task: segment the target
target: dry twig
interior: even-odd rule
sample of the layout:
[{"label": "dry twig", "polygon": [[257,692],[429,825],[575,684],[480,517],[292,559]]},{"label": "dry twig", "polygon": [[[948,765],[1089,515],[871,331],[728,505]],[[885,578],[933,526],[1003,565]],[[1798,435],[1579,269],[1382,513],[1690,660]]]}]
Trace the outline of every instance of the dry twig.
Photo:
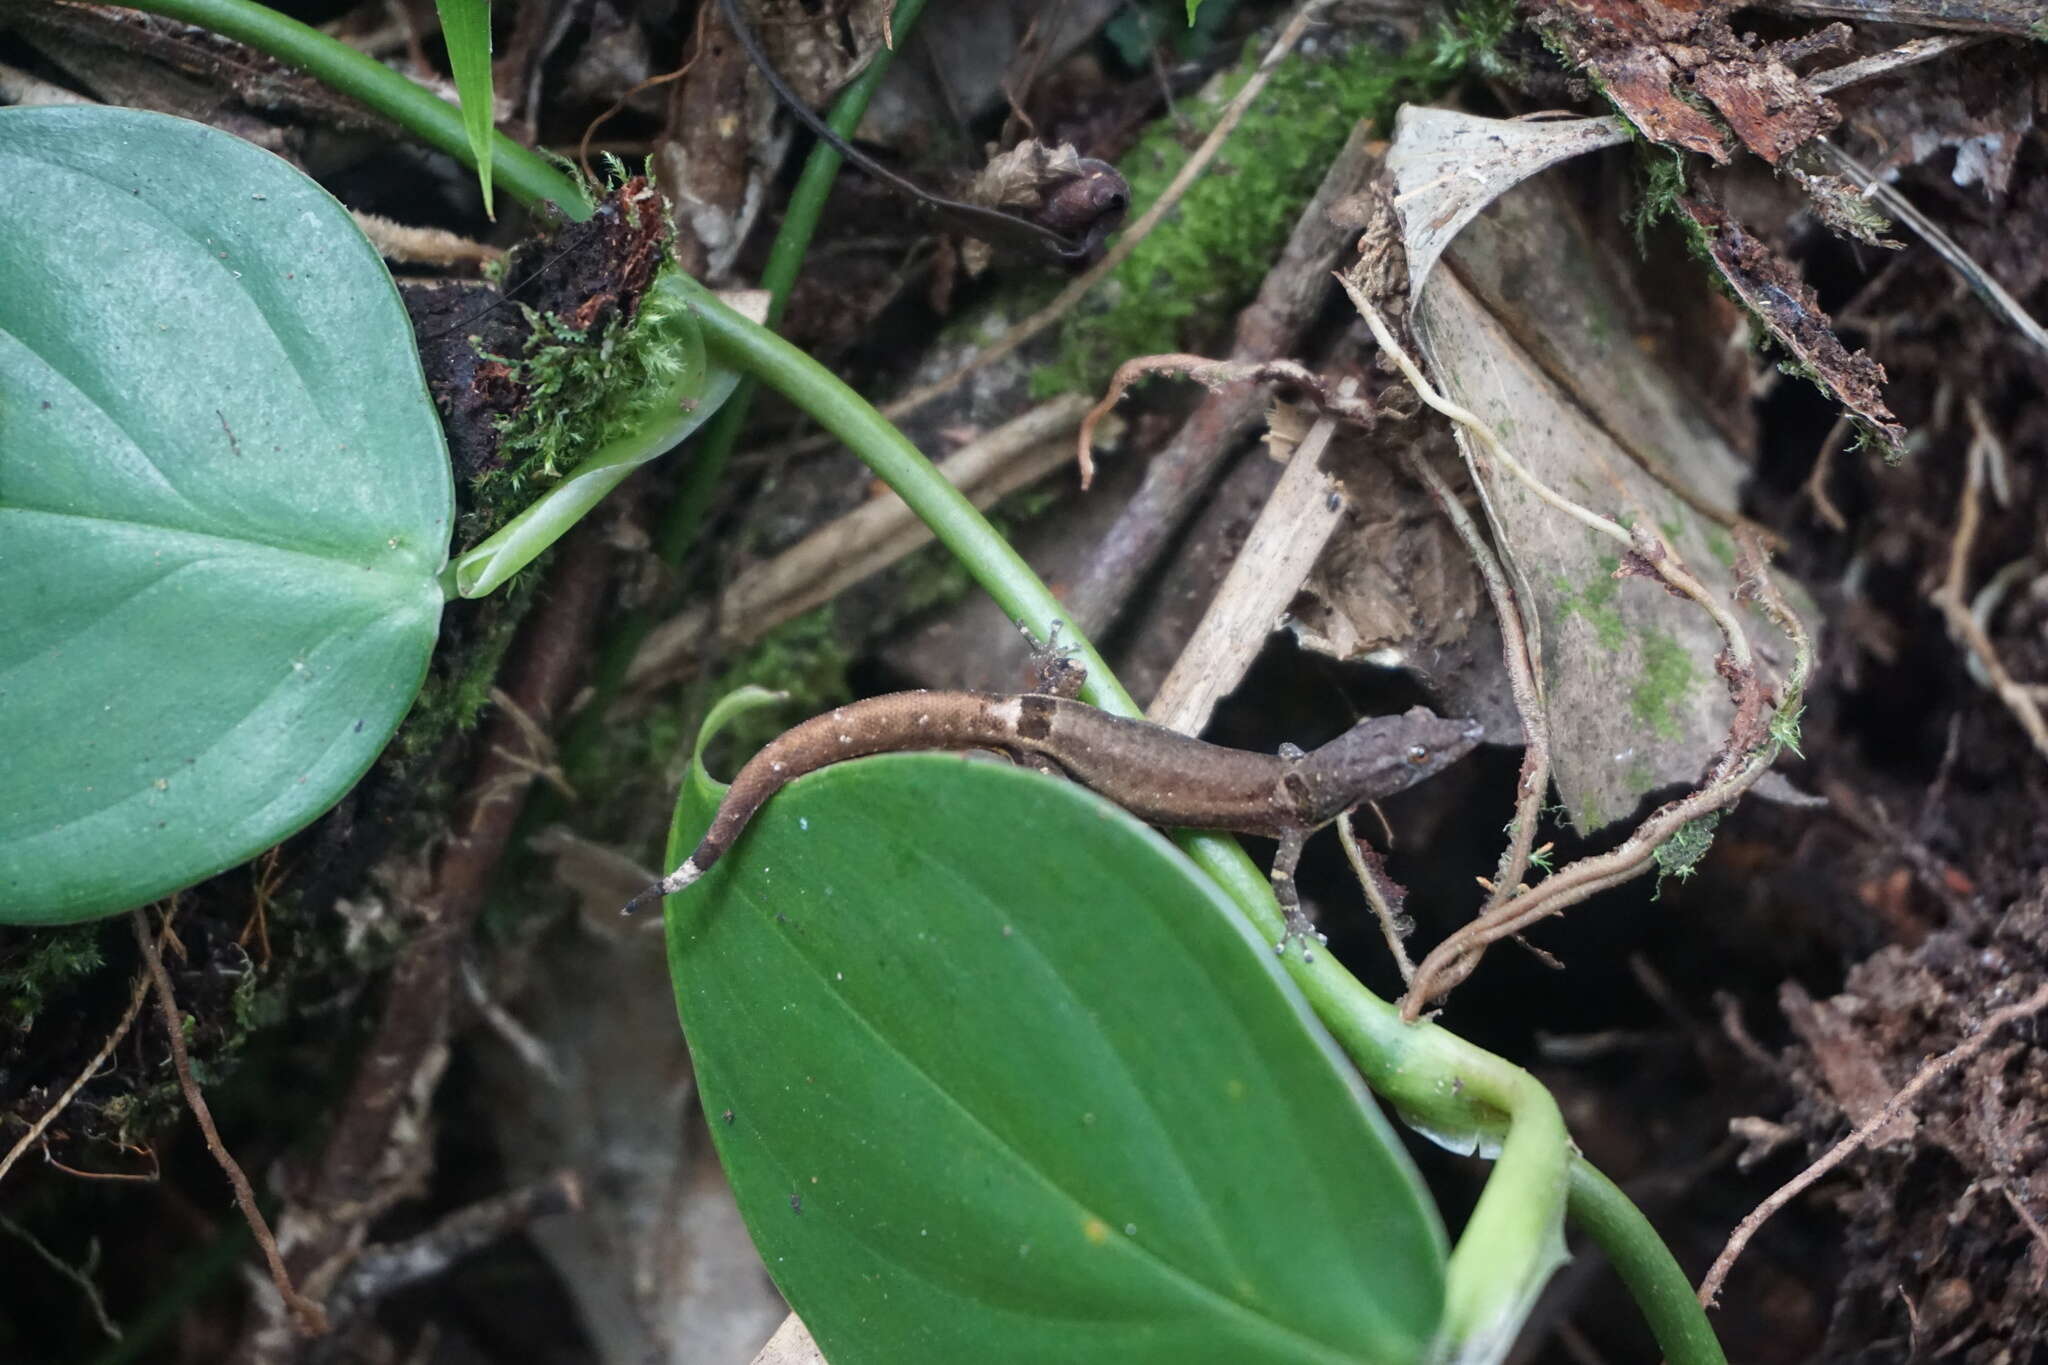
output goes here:
[{"label": "dry twig", "polygon": [[[1263,403],[1259,392],[1247,385],[1231,385],[1206,396],[1149,463],[1142,482],[1099,543],[1081,576],[1063,593],[1072,620],[1086,633],[1098,634],[1107,627],[1166,547],[1219,466],[1260,423]],[[1236,318],[1229,359],[1256,363],[1294,350],[1328,292],[1328,272],[1353,234],[1332,220],[1330,208],[1365,186],[1379,160],[1369,123],[1359,122],[1332,163],[1254,299]]]},{"label": "dry twig", "polygon": [[[1239,685],[1344,515],[1346,504],[1319,463],[1336,429],[1336,418],[1326,415],[1317,420],[1291,456],[1286,471],[1253,526],[1239,554],[1148,710],[1150,720],[1195,735],[1206,726],[1217,702]],[[1345,380],[1337,400],[1349,403],[1354,381]]]},{"label": "dry twig", "polygon": [[1355,396],[1356,384],[1348,381],[1334,391],[1323,377],[1294,360],[1221,360],[1183,353],[1169,353],[1135,358],[1122,363],[1112,377],[1104,397],[1090,409],[1081,424],[1077,441],[1077,458],[1083,491],[1091,486],[1094,473],[1093,455],[1094,433],[1100,421],[1115,407],[1131,384],[1148,375],[1177,374],[1193,380],[1214,392],[1232,383],[1276,382],[1295,385],[1308,394],[1319,410],[1370,427],[1378,415],[1369,400]]},{"label": "dry twig", "polygon": [[[335,1283],[361,1245],[369,1221],[414,1190],[425,1129],[408,1121],[430,1097],[445,1057],[451,1000],[462,948],[519,818],[536,765],[511,760],[526,733],[519,721],[500,712],[486,726],[473,779],[451,822],[452,834],[435,861],[430,888],[419,897],[420,922],[392,968],[380,1017],[326,1138],[281,1216],[293,1271],[310,1289]],[[587,658],[612,557],[601,527],[585,526],[566,539],[550,567],[547,593],[522,626],[518,660],[506,690],[545,734],[567,702]],[[275,1313],[250,1313],[232,1358],[239,1365],[265,1365],[297,1357],[296,1344],[278,1328]],[[529,785],[507,785],[503,778],[517,770]]]},{"label": "dry twig", "polygon": [[[892,564],[932,540],[932,533],[896,494],[884,491],[770,559],[739,572],[712,605],[697,604],[658,624],[642,642],[625,675],[626,690],[639,696],[685,675],[710,649],[740,647]],[[1086,399],[1068,395],[1044,403],[965,445],[938,465],[939,472],[982,508],[1058,468],[1069,454],[1068,437],[1081,419]]]},{"label": "dry twig", "polygon": [[1815,147],[1889,215],[1912,228],[1944,260],[1994,312],[2001,315],[2018,333],[2042,351],[2048,353],[2048,331],[2005,288],[1901,192],[1822,137],[1814,140]]},{"label": "dry twig", "polygon": [[1447,482],[1425,457],[1412,449],[1404,454],[1404,467],[1426,488],[1470,554],[1481,575],[1500,626],[1509,685],[1523,729],[1525,746],[1509,843],[1503,852],[1492,881],[1493,889],[1480,914],[1492,913],[1515,891],[1527,873],[1543,804],[1550,786],[1550,737],[1536,661],[1520,610],[1520,602],[1497,555]]},{"label": "dry twig", "polygon": [[581,1211],[585,1202],[580,1180],[573,1170],[562,1170],[538,1181],[458,1209],[418,1235],[398,1243],[368,1247],[358,1254],[336,1285],[331,1300],[335,1321],[340,1323],[386,1296],[439,1274],[465,1256],[542,1217]]}]

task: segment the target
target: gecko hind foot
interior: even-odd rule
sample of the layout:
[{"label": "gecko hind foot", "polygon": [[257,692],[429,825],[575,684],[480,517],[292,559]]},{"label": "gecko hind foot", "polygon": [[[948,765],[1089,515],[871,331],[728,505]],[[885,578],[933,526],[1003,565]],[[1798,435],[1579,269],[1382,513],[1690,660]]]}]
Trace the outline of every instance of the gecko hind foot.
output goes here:
[{"label": "gecko hind foot", "polygon": [[1074,657],[1076,646],[1062,646],[1058,637],[1066,622],[1057,619],[1052,622],[1048,637],[1042,642],[1037,641],[1028,628],[1019,623],[1019,628],[1030,645],[1034,679],[1031,689],[1033,693],[1058,697],[1070,700],[1077,699],[1088,677],[1087,666]]}]

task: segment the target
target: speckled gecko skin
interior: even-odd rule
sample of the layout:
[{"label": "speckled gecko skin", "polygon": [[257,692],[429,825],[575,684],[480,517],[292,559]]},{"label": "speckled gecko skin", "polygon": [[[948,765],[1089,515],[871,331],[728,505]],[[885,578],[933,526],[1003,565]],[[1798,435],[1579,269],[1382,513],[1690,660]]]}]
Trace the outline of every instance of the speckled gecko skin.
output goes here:
[{"label": "speckled gecko skin", "polygon": [[1268,755],[1213,745],[1146,722],[1118,717],[1066,697],[1037,693],[1001,695],[961,691],[896,693],[852,703],[793,727],[761,750],[737,774],[702,841],[683,864],[628,904],[626,912],[692,884],[733,846],[757,811],[788,781],[836,762],[889,751],[988,749],[1079,782],[1153,825],[1258,834],[1281,841],[1272,878],[1294,935],[1309,932],[1293,893],[1292,872],[1305,836],[1363,802],[1388,796],[1435,774],[1471,750],[1482,738],[1478,721],[1441,718],[1419,706],[1400,716],[1367,718],[1314,752]]}]

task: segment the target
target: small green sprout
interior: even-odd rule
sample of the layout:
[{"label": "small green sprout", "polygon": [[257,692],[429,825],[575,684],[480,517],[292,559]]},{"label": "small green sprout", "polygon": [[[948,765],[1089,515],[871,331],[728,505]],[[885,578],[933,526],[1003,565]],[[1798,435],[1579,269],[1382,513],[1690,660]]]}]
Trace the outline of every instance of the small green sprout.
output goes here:
[{"label": "small green sprout", "polygon": [[1711,812],[1686,823],[1654,851],[1653,856],[1659,868],[1654,900],[1660,896],[1665,877],[1673,877],[1682,882],[1689,879],[1711,846],[1715,829],[1721,817],[1720,812]]}]

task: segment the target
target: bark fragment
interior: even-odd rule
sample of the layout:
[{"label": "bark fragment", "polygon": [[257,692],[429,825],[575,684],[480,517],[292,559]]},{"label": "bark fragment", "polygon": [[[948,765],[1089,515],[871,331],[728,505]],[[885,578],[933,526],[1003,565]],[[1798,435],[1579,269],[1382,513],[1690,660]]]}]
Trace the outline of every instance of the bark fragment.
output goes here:
[{"label": "bark fragment", "polygon": [[1840,23],[1782,43],[1762,43],[1729,27],[1729,16],[1739,7],[1731,0],[1545,0],[1537,7],[1537,22],[1575,65],[1599,77],[1609,98],[1646,136],[1727,162],[1731,159],[1730,130],[1738,142],[1771,164],[1840,121],[1836,107],[1804,85],[1788,63],[1846,42],[1850,31]]},{"label": "bark fragment", "polygon": [[1816,295],[1791,265],[1718,206],[1703,199],[1679,198],[1678,205],[1700,232],[1704,245],[1728,285],[1792,358],[1802,372],[1838,402],[1881,449],[1888,461],[1903,457],[1905,433],[1884,401],[1882,387],[1886,377],[1883,366],[1863,351],[1849,352],[1835,335],[1831,319],[1819,308]]}]

